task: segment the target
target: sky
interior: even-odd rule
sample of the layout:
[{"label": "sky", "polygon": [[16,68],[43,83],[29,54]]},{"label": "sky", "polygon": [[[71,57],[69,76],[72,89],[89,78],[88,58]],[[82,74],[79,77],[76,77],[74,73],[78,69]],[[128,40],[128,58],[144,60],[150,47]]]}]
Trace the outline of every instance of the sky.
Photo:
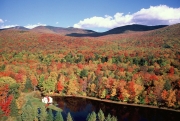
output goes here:
[{"label": "sky", "polygon": [[101,32],[106,31],[113,28],[121,26],[133,24],[154,25],[170,25],[180,23],[180,0],[0,0],[0,29],[12,27],[17,26],[23,26],[27,28],[31,29],[37,26],[48,26],[46,25],[52,26],[63,27],[67,28],[68,27],[73,27],[77,28],[88,29]]}]

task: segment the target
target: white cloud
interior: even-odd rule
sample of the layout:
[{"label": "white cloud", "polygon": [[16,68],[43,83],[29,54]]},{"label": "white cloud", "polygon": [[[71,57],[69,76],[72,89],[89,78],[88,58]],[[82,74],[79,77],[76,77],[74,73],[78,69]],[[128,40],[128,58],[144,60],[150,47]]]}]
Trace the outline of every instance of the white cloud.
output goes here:
[{"label": "white cloud", "polygon": [[56,24],[59,24],[59,22],[56,22]]},{"label": "white cloud", "polygon": [[0,29],[4,29],[14,27],[19,25],[16,24],[14,25],[2,25],[0,28]]},{"label": "white cloud", "polygon": [[180,22],[180,8],[172,8],[165,5],[162,5],[158,6],[150,6],[150,8],[148,9],[144,9],[144,8],[137,12],[133,14],[133,21],[140,24],[146,24],[150,25],[163,24],[169,24],[167,25],[178,23]]},{"label": "white cloud", "polygon": [[113,19],[112,21],[113,18],[111,16],[105,15],[104,19],[103,17],[97,17],[95,16],[91,18],[87,18],[82,21],[78,22],[80,23],[74,24],[75,29],[76,28],[87,28],[96,27],[100,27],[109,28],[109,26],[113,26],[113,21],[112,23]]},{"label": "white cloud", "polygon": [[5,22],[1,19],[0,18],[0,23],[4,23]]},{"label": "white cloud", "polygon": [[106,15],[103,17],[99,17],[95,16],[90,18],[87,18],[78,22],[79,23],[74,24],[74,27],[79,28],[92,28],[96,27],[103,28],[112,28],[125,25],[134,24],[153,25],[159,25],[164,24],[168,25],[178,23],[180,23],[180,8],[175,8],[169,7],[165,5],[161,5],[157,6],[149,6],[151,7],[147,9],[143,8],[140,10],[136,12],[131,14],[130,12],[127,14],[117,12],[112,18],[112,16]]},{"label": "white cloud", "polygon": [[46,24],[36,23],[38,24],[29,24],[23,27],[30,29],[34,28],[38,26],[46,26]]}]

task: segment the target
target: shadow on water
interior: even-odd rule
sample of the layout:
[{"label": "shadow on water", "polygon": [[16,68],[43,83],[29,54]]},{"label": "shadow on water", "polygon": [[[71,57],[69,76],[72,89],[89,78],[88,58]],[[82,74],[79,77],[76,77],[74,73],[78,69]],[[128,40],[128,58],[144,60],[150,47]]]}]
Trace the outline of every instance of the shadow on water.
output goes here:
[{"label": "shadow on water", "polygon": [[147,108],[143,107],[129,106],[119,104],[115,104],[111,103],[98,101],[94,100],[87,99],[75,97],[53,97],[54,102],[58,105],[57,106],[63,110],[62,114],[64,119],[66,120],[67,114],[69,112],[70,112],[72,117],[73,117],[73,121],[86,121],[86,119],[87,115],[93,111],[97,112],[95,113],[97,114],[100,108],[104,113],[106,117],[109,114],[116,116],[118,119],[118,121],[180,121],[180,113],[178,112],[169,111],[160,109]]}]

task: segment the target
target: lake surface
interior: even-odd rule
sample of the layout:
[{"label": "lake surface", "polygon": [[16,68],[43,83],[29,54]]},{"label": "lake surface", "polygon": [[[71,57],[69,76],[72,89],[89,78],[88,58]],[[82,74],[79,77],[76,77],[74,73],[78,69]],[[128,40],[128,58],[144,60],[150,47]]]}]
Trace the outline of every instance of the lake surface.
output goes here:
[{"label": "lake surface", "polygon": [[180,113],[178,112],[170,111],[159,109],[148,108],[132,106],[128,106],[119,104],[115,104],[106,102],[97,101],[89,99],[74,97],[53,97],[54,103],[63,110],[62,114],[64,118],[65,121],[66,119],[67,113],[70,112],[72,117],[73,117],[73,121],[86,121],[86,119],[87,115],[93,111],[97,112],[95,113],[97,114],[100,108],[103,111],[104,113],[106,117],[109,113],[112,115],[116,116],[118,119],[118,121],[180,121]]}]

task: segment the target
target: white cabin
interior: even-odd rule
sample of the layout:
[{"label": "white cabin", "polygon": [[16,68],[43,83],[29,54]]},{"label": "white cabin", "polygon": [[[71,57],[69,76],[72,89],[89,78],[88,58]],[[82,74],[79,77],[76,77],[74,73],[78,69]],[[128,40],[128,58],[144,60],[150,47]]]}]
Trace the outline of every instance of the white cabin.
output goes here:
[{"label": "white cabin", "polygon": [[53,102],[53,98],[49,96],[47,96],[43,98],[42,101],[44,103],[48,104],[52,104]]}]

